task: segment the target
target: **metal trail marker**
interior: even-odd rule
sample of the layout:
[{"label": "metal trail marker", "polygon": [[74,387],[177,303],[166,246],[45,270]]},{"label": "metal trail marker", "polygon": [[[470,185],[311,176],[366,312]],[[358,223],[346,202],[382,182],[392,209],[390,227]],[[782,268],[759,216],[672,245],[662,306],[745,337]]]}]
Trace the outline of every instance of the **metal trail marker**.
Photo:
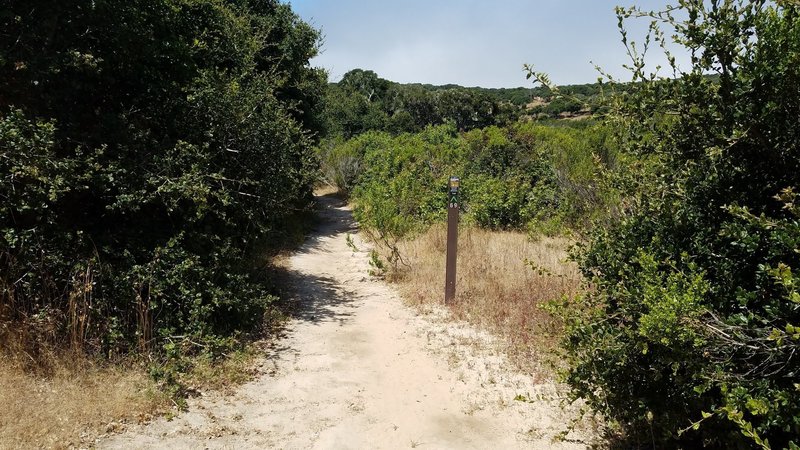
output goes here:
[{"label": "metal trail marker", "polygon": [[445,304],[452,302],[455,296],[456,278],[457,245],[458,237],[459,206],[459,197],[460,179],[457,177],[451,177],[449,181],[448,202],[447,248],[446,254],[445,293]]}]

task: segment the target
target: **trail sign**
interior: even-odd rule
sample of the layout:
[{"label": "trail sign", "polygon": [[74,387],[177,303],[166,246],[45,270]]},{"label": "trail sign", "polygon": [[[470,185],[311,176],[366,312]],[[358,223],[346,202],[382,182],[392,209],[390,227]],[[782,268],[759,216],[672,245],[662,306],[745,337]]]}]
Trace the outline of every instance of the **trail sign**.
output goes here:
[{"label": "trail sign", "polygon": [[457,177],[451,177],[449,181],[448,202],[447,248],[446,254],[445,293],[445,304],[452,302],[455,296],[456,274],[457,248],[459,212],[460,208],[459,203],[459,197],[460,179]]}]

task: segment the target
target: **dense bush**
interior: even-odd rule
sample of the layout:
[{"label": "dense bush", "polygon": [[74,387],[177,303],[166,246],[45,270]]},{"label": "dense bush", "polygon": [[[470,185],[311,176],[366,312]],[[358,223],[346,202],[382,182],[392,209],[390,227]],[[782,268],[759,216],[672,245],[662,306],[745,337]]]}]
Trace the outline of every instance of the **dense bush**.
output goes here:
[{"label": "dense bush", "polygon": [[[644,442],[643,447],[796,448],[800,441],[800,360],[796,357],[799,346],[800,300],[796,275],[800,262],[800,219],[795,201],[800,174],[800,8],[793,3],[738,0],[715,2],[680,2],[681,10],[649,15],[635,10],[620,10],[620,23],[632,15],[648,15],[675,29],[675,41],[691,51],[692,66],[673,79],[659,79],[645,74],[641,60],[632,50],[635,86],[619,100],[611,119],[631,169],[614,179],[626,191],[621,218],[606,229],[597,229],[589,245],[579,255],[580,265],[594,287],[588,295],[562,308],[568,326],[565,346],[570,367],[566,376],[575,393],[620,426],[631,443]],[[659,43],[665,38],[656,30],[653,36]]]},{"label": "dense bush", "polygon": [[[364,170],[358,179],[353,195],[356,204],[355,215],[358,221],[380,241],[393,249],[398,239],[420,230],[427,224],[444,219],[446,215],[444,195],[448,178],[458,170],[460,148],[456,132],[451,126],[430,127],[416,135],[407,134],[392,138],[384,133],[366,135],[370,140],[363,157]],[[396,253],[393,258],[400,258]]]},{"label": "dense bush", "polygon": [[171,338],[206,346],[252,328],[272,298],[258,259],[279,235],[282,221],[308,204],[315,169],[310,132],[319,128],[316,118],[325,75],[307,66],[316,49],[318,33],[297,18],[288,6],[272,0],[100,0],[68,2],[40,0],[0,5],[0,235],[0,341],[7,342],[15,334],[32,354],[43,344],[62,346],[66,341],[76,348],[104,354],[156,348]]},{"label": "dense bush", "polygon": [[419,133],[394,136],[385,132],[369,132],[344,142],[332,140],[322,144],[319,151],[324,175],[328,182],[346,193],[352,192],[358,218],[367,228],[378,232],[381,239],[391,242],[446,218],[446,187],[449,176],[458,175],[462,180],[462,204],[466,221],[487,229],[533,229],[553,233],[582,229],[592,220],[609,215],[614,200],[609,187],[603,184],[600,174],[617,164],[607,131],[598,125],[550,126],[527,123],[519,123],[509,127],[494,126],[459,133],[453,125],[430,127]]}]

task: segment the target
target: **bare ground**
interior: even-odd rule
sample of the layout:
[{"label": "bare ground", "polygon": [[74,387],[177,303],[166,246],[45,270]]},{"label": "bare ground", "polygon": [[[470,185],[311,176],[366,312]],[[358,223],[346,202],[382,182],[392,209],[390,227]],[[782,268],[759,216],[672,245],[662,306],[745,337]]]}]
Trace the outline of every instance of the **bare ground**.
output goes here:
[{"label": "bare ground", "polygon": [[[188,411],[171,420],[161,419],[148,425],[135,427],[97,443],[99,448],[162,448],[171,449],[222,448],[540,448],[587,449],[594,433],[585,422],[578,422],[562,440],[555,437],[574,424],[575,406],[562,407],[559,390],[553,383],[533,383],[533,378],[514,372],[492,337],[465,324],[449,321],[445,309],[433,307],[419,314],[404,306],[392,286],[368,276],[368,245],[359,238],[350,210],[341,202],[331,197],[320,197],[322,222],[313,236],[289,261],[297,314],[260,363],[261,376],[239,388],[233,395],[210,394],[190,400]],[[350,233],[357,251],[346,245]]]}]

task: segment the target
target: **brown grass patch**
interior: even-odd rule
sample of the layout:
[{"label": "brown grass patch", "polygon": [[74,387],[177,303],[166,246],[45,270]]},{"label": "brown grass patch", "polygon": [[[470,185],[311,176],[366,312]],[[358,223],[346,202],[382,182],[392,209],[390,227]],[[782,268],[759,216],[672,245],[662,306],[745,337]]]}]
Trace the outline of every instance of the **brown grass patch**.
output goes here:
[{"label": "brown grass patch", "polygon": [[[461,228],[459,237],[456,300],[450,308],[455,319],[468,321],[504,339],[508,345],[507,351],[512,360],[523,370],[534,375],[547,377],[551,373],[544,361],[555,345],[560,326],[541,306],[545,302],[566,295],[572,296],[580,292],[581,278],[575,263],[566,262],[569,240],[554,238],[543,238],[533,241],[526,234],[514,232],[494,232],[471,228]],[[438,225],[415,239],[399,244],[399,250],[410,267],[400,267],[390,278],[398,283],[401,293],[408,303],[415,306],[443,303],[444,283],[444,265],[446,246],[446,227]],[[534,270],[527,261],[544,270]]]},{"label": "brown grass patch", "polygon": [[148,420],[171,405],[167,397],[158,391],[142,368],[132,367],[95,365],[81,357],[61,359],[62,363],[59,367],[53,366],[47,376],[34,375],[26,371],[10,357],[0,355],[0,449],[47,448],[56,449],[92,446],[95,437],[122,429],[126,424]]},{"label": "brown grass patch", "polygon": [[192,358],[189,372],[178,375],[180,382],[192,391],[204,392],[209,391],[215,391],[229,394],[233,392],[233,389],[253,379],[259,372],[255,362],[263,354],[262,343],[258,342],[247,345],[244,349],[233,352],[220,360],[212,360],[207,354]]}]

